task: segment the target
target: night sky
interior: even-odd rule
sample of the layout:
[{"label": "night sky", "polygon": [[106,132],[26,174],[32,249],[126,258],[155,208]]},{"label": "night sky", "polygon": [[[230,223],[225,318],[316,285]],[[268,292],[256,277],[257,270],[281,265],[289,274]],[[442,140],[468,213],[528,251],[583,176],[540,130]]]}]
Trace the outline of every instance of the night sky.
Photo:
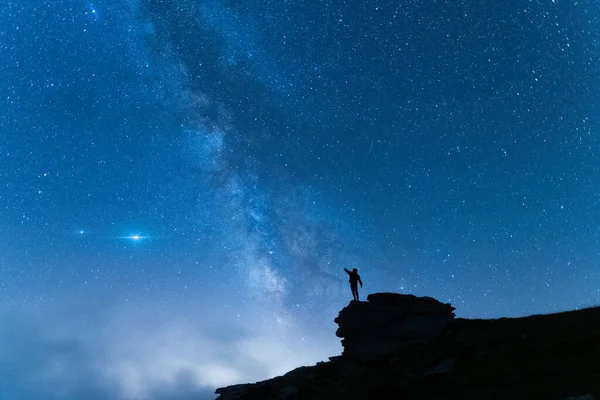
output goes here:
[{"label": "night sky", "polygon": [[268,378],[342,352],[333,319],[352,297],[343,268],[358,268],[364,284],[361,294],[388,291],[432,296],[456,306],[458,316],[484,318],[545,313],[600,304],[600,6],[593,0],[420,1],[190,0],[14,0],[2,3],[0,19],[0,399],[207,399],[218,386]]}]

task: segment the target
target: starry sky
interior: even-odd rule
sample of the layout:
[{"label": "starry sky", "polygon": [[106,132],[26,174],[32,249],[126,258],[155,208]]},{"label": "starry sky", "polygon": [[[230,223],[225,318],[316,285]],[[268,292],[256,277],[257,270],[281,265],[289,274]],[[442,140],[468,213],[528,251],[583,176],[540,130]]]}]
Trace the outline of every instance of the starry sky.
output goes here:
[{"label": "starry sky", "polygon": [[358,268],[364,284],[360,294],[388,291],[432,296],[457,307],[457,316],[491,318],[566,310],[600,304],[600,5],[592,0],[423,1],[177,0],[8,0],[0,12],[0,400],[42,399],[211,399],[215,387],[267,378],[341,353],[333,319],[352,297],[343,268]]}]

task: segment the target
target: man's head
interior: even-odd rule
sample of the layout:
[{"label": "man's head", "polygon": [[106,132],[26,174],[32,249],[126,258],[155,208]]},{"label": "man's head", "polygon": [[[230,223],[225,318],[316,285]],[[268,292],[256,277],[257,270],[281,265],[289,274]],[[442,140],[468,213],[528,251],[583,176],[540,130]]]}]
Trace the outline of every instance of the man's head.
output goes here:
[{"label": "man's head", "polygon": [[355,273],[357,272],[357,269],[355,268],[351,271]]}]

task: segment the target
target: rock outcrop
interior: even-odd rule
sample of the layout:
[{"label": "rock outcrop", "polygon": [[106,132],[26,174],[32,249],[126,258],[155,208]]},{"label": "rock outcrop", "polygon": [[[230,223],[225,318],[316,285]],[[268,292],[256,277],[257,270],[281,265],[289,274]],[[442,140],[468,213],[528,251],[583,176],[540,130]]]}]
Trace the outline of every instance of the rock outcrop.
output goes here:
[{"label": "rock outcrop", "polygon": [[388,293],[371,294],[365,302],[352,302],[342,310],[335,320],[339,326],[336,335],[341,337],[344,350],[341,356],[331,357],[329,362],[320,362],[315,366],[298,368],[280,377],[252,384],[235,385],[217,390],[220,400],[243,399],[292,399],[372,399],[387,398],[410,399],[600,399],[600,308],[512,319],[480,320],[455,319],[452,305],[441,303],[432,298]]},{"label": "rock outcrop", "polygon": [[336,335],[343,338],[342,343],[344,349],[342,356],[348,360],[363,361],[371,361],[394,354],[405,352],[442,334],[454,320],[454,308],[449,304],[444,304],[430,297],[420,297],[391,293],[378,293],[369,295],[366,302],[352,302],[340,312],[338,317],[334,320],[339,326]]}]

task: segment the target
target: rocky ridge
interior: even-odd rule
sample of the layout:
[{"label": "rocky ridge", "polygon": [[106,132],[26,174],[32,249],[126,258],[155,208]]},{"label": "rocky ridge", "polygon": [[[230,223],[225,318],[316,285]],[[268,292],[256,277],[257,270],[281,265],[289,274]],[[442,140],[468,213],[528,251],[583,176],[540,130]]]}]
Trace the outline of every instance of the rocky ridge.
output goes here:
[{"label": "rocky ridge", "polygon": [[321,362],[314,366],[298,368],[280,377],[252,384],[237,385],[216,389],[220,400],[243,399],[371,399],[382,398],[423,399],[585,399],[600,399],[600,308],[510,319],[482,320],[455,319],[453,307],[429,297],[420,297],[390,293],[376,293],[368,296],[367,302],[352,302],[340,312],[335,321],[339,326],[336,335],[342,338],[343,351],[341,356],[331,357],[329,362]]},{"label": "rocky ridge", "polygon": [[340,312],[338,317],[334,321],[339,325],[336,336],[343,338],[342,343],[344,349],[342,356],[345,360],[362,362],[375,360],[394,354],[405,353],[413,348],[442,334],[454,320],[454,308],[449,304],[443,304],[430,297],[419,297],[390,293],[376,293],[368,296],[368,302],[352,302]]}]

